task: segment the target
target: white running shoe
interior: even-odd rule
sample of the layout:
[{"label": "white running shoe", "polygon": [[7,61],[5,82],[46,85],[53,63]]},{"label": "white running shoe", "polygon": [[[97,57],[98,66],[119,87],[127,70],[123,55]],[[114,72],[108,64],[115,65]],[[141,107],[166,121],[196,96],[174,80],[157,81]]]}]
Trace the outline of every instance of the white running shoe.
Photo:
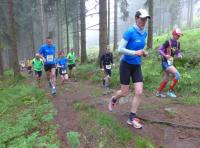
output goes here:
[{"label": "white running shoe", "polygon": [[140,120],[138,118],[134,118],[133,120],[128,119],[127,122],[127,124],[132,126],[137,129],[141,129],[143,126],[140,122],[139,124]]}]

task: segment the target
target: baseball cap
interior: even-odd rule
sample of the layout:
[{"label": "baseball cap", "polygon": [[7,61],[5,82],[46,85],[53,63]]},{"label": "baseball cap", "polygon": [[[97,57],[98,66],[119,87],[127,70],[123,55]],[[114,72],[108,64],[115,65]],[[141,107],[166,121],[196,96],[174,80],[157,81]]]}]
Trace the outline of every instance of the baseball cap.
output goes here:
[{"label": "baseball cap", "polygon": [[176,28],[172,30],[172,35],[176,35],[180,36],[183,35],[181,29],[180,28]]},{"label": "baseball cap", "polygon": [[152,19],[151,18],[151,17],[147,11],[148,10],[142,9],[138,9],[135,14],[135,17],[144,18]]}]

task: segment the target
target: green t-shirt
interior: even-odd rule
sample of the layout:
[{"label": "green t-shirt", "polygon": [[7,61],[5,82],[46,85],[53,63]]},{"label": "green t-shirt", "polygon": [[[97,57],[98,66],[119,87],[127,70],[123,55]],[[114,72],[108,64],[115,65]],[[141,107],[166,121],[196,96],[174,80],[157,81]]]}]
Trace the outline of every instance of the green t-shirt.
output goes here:
[{"label": "green t-shirt", "polygon": [[32,62],[33,66],[33,69],[36,71],[42,71],[42,66],[43,68],[44,63],[42,59],[38,59],[34,58]]},{"label": "green t-shirt", "polygon": [[67,57],[69,61],[69,65],[75,64],[76,57],[74,52],[72,53],[73,52],[69,52],[67,56]]}]

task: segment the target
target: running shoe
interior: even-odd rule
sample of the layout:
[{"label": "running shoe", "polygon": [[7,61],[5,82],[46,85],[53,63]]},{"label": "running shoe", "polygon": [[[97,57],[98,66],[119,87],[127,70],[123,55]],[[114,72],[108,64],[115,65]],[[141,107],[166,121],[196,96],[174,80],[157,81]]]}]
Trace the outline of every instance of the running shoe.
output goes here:
[{"label": "running shoe", "polygon": [[156,95],[157,97],[164,98],[167,96],[162,93],[163,92],[158,92],[157,90]]},{"label": "running shoe", "polygon": [[101,86],[105,87],[105,79],[103,79],[102,82],[103,85]]},{"label": "running shoe", "polygon": [[116,100],[113,96],[110,100],[110,101],[108,105],[109,112],[110,110],[112,113],[113,108],[116,104],[117,102],[117,98]]},{"label": "running shoe", "polygon": [[127,124],[132,126],[137,129],[141,129],[143,126],[140,122],[139,124],[140,120],[137,118],[133,118],[132,120],[130,119],[127,120]]},{"label": "running shoe", "polygon": [[51,81],[48,81],[48,84],[49,88],[52,88],[52,84]]},{"label": "running shoe", "polygon": [[171,90],[167,92],[167,95],[172,98],[176,98],[177,97],[175,93],[173,93],[175,92]]},{"label": "running shoe", "polygon": [[55,95],[56,93],[56,88],[54,86],[52,89],[52,95]]}]

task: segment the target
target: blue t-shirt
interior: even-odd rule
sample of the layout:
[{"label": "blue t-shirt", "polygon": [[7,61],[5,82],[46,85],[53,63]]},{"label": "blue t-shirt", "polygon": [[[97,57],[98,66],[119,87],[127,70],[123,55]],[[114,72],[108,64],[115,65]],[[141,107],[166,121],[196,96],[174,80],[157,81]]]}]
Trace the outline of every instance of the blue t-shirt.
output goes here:
[{"label": "blue t-shirt", "polygon": [[[145,30],[141,31],[140,31],[138,27],[135,26],[130,28],[129,27],[128,31],[125,32],[123,36],[123,40],[124,38],[127,42],[128,41],[126,48],[126,49],[138,51],[136,50],[143,50],[143,49],[145,46],[145,41],[147,36],[147,32]],[[130,64],[134,64],[139,65],[141,64],[141,56],[133,55],[127,55],[123,54],[121,58],[121,60],[122,60]]]},{"label": "blue t-shirt", "polygon": [[57,60],[57,64],[61,66],[61,69],[67,69],[67,65],[68,59],[65,57],[61,58],[58,58]]},{"label": "blue t-shirt", "polygon": [[47,65],[51,64],[55,64],[56,63],[55,56],[55,50],[56,48],[54,44],[50,45],[50,46],[47,44],[43,44],[40,49],[39,52],[39,53],[43,55],[43,56],[46,60],[44,64]]}]

